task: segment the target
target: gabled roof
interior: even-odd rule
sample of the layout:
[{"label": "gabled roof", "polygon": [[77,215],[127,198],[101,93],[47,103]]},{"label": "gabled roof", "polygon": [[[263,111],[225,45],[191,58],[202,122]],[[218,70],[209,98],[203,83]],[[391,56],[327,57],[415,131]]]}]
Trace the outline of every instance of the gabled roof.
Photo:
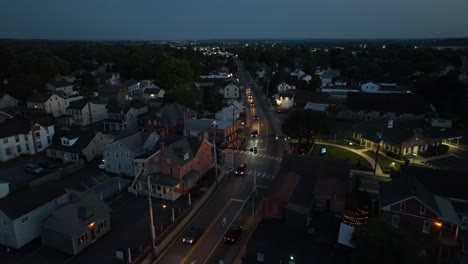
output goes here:
[{"label": "gabled roof", "polygon": [[95,192],[92,191],[84,194],[76,200],[58,209],[49,216],[43,223],[43,228],[65,234],[75,235],[80,234],[86,230],[87,230],[89,224],[95,220],[102,220],[108,217],[111,210],[98,196]]},{"label": "gabled roof", "polygon": [[88,100],[86,99],[80,99],[82,100],[78,100],[70,102],[68,107],[67,108],[67,109],[74,110],[81,110],[88,104]]},{"label": "gabled roof", "polygon": [[125,86],[118,84],[106,84],[98,86],[98,92],[99,96],[103,97],[107,97],[111,98],[114,97],[123,90],[126,90],[126,86]]},{"label": "gabled roof", "polygon": [[157,94],[159,93],[161,89],[159,88],[147,88],[144,90],[144,94]]},{"label": "gabled roof", "polygon": [[[316,157],[297,155],[284,155],[278,175],[274,180],[270,190],[270,194],[278,199],[296,204],[307,208],[311,208],[315,192],[324,192],[334,193],[337,195],[345,196],[347,191],[344,187],[348,187],[349,175],[349,166],[345,160],[338,160]],[[318,186],[327,187],[321,190],[317,189]],[[335,184],[330,184],[330,181],[335,181]]]},{"label": "gabled roof", "polygon": [[153,132],[149,132],[145,131],[144,132],[136,130],[122,130],[112,143],[106,146],[105,148],[109,148],[116,144],[121,144],[127,147],[131,151],[136,154],[140,155],[147,151],[153,150],[154,145],[150,146],[146,150],[144,147],[146,142],[150,136],[154,134],[156,137],[156,141],[159,140],[159,135]]},{"label": "gabled roof", "polygon": [[124,85],[125,86],[131,86],[139,83],[140,81],[132,79],[128,79],[130,80],[125,80],[120,82],[120,84]]},{"label": "gabled roof", "polygon": [[408,199],[412,197],[416,197],[418,199],[426,206],[439,215],[442,215],[437,205],[434,195],[423,185],[414,177],[408,176],[403,177],[399,177],[388,182],[380,182],[379,194],[381,207],[385,207]]},{"label": "gabled roof", "polygon": [[62,183],[55,181],[54,182],[50,182],[21,191],[10,195],[0,200],[0,210],[4,212],[9,218],[13,220],[18,218],[47,203],[65,194],[66,192]]},{"label": "gabled roof", "polygon": [[[173,162],[179,166],[183,166],[194,158],[201,144],[200,140],[194,136],[180,136],[179,140],[174,136],[172,140],[176,139],[176,140],[165,146],[164,150],[169,158]],[[185,154],[188,154],[188,158],[184,159]]]},{"label": "gabled roof", "polygon": [[184,117],[189,120],[191,117],[197,113],[195,111],[185,106],[178,104],[173,103],[169,103],[163,105],[155,111],[151,112],[148,114],[148,118],[161,118],[165,120],[172,121],[184,120]]},{"label": "gabled roof", "polygon": [[27,102],[32,102],[43,103],[47,101],[53,94],[54,93],[37,93],[33,95],[27,99]]},{"label": "gabled roof", "polygon": [[[167,174],[159,173],[154,173],[149,176],[150,178],[150,182],[153,184],[174,188],[175,187],[182,182],[181,180],[177,178]],[[147,178],[143,177],[141,177],[139,181],[143,183],[147,183]]]},{"label": "gabled roof", "polygon": [[356,93],[348,93],[347,98],[345,103],[350,110],[359,111],[375,111],[384,112],[405,113],[409,113],[420,114],[424,113],[425,108],[424,101],[422,97],[416,95],[408,94],[397,94],[393,93],[389,94],[371,93]]},{"label": "gabled roof", "polygon": [[0,138],[4,138],[20,134],[26,134],[30,132],[31,130],[31,123],[29,120],[13,118],[10,118],[1,123],[0,124]]},{"label": "gabled roof", "polygon": [[78,138],[78,139],[73,145],[69,146],[64,145],[60,144],[53,144],[53,145],[49,147],[49,149],[66,152],[69,153],[79,153],[90,144],[97,134],[97,132],[89,130],[82,130],[76,129],[63,136],[64,137],[68,138],[66,139],[71,139]]},{"label": "gabled roof", "polygon": [[232,126],[232,121],[219,120],[211,119],[206,119],[202,118],[204,119],[191,119],[186,122],[186,128],[187,130],[198,131],[202,131],[206,132],[210,130],[212,128],[224,129],[228,127]]}]

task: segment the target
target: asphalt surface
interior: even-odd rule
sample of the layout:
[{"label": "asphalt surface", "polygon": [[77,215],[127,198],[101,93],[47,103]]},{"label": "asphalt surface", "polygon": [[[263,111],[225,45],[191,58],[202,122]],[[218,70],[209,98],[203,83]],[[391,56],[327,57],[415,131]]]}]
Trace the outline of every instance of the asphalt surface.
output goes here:
[{"label": "asphalt surface", "polygon": [[[257,147],[257,154],[247,151],[234,151],[234,170],[241,163],[247,163],[246,175],[236,176],[232,173],[221,182],[219,187],[207,203],[200,210],[194,218],[159,257],[154,263],[219,263],[219,259],[228,263],[238,249],[239,244],[225,245],[222,240],[225,233],[231,225],[245,226],[252,218],[254,206],[258,206],[259,201],[274,178],[280,166],[282,156],[287,144],[283,141],[275,140],[275,135],[279,134],[279,122],[277,117],[270,107],[266,99],[242,65],[239,65],[239,78],[242,86],[250,89],[254,99],[255,107],[247,107],[247,124],[251,130],[259,130],[258,138],[252,138],[248,140],[248,148]],[[193,226],[203,226],[204,232],[200,239],[192,246],[185,245],[181,242],[185,234]],[[254,181],[258,187],[255,200],[251,200],[254,187]],[[253,115],[258,115],[259,121],[253,120]]]}]

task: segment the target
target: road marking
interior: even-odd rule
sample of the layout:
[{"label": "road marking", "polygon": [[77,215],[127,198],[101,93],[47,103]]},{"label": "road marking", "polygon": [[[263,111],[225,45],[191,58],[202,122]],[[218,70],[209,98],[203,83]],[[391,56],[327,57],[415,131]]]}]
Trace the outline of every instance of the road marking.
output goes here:
[{"label": "road marking", "polygon": [[231,198],[231,201],[244,203],[246,200],[237,199],[233,198]]},{"label": "road marking", "polygon": [[208,227],[203,233],[199,240],[195,243],[187,254],[183,259],[180,264],[185,264],[190,257],[195,251],[198,247],[204,238],[209,232],[213,227],[219,220],[223,213],[231,203],[231,200],[229,200],[219,213],[211,223]]},{"label": "road marking", "polygon": [[[215,246],[210,253],[206,259],[203,263],[204,264],[206,264],[208,261],[210,257],[216,249],[223,238],[224,235],[234,222],[236,220],[240,213],[243,209],[247,201],[245,201],[231,221],[225,230],[222,235],[219,239]],[[181,264],[183,264],[182,262]]]}]

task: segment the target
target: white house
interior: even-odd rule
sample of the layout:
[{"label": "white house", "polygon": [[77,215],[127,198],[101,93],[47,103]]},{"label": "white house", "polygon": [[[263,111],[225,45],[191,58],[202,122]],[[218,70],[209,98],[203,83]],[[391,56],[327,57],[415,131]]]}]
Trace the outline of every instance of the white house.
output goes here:
[{"label": "white house", "polygon": [[240,113],[240,112],[238,108],[232,105],[227,106],[229,107],[225,107],[220,111],[215,114],[215,119],[220,120],[233,121],[233,119],[235,120],[239,119]]},{"label": "white house", "polygon": [[33,155],[46,149],[52,143],[52,139],[55,132],[54,128],[55,124],[54,120],[50,117],[42,117],[35,120],[13,118],[5,120],[4,122],[0,123],[0,161],[5,161],[17,158],[19,155],[26,154]]},{"label": "white house", "polygon": [[56,92],[61,91],[68,95],[70,95],[74,94],[73,85],[72,83],[65,81],[55,81],[47,83],[48,90],[55,93]]},{"label": "white house", "polygon": [[397,83],[383,83],[367,82],[361,85],[361,91],[367,93],[383,93],[387,94],[394,93],[409,93],[411,92],[398,86]]},{"label": "white house", "polygon": [[47,149],[47,156],[52,158],[61,160],[65,162],[70,161],[78,161],[79,159],[83,159],[87,161],[90,161],[102,155],[102,148],[112,142],[113,138],[96,131],[75,129],[76,130],[69,131],[67,134],[60,138],[60,144],[54,144]]},{"label": "white house", "polygon": [[234,76],[230,73],[218,73],[216,74],[200,75],[200,78],[203,79],[228,79]]},{"label": "white house", "polygon": [[6,198],[0,199],[0,243],[6,247],[18,249],[40,236],[41,226],[42,222],[51,214],[60,207],[66,204],[70,201],[69,196],[60,182],[49,182],[31,188],[8,195]]},{"label": "white house", "polygon": [[240,113],[244,113],[245,109],[245,106],[240,102],[238,100],[230,99],[231,101],[228,102],[228,106],[232,106],[231,105],[235,107]]},{"label": "white house", "polygon": [[118,84],[120,81],[120,74],[117,72],[105,72],[101,73],[99,72],[94,75],[100,84],[112,84],[110,85]]},{"label": "white house", "polygon": [[334,76],[330,73],[325,73],[320,76],[321,82],[321,87],[329,86],[333,84],[333,78]]},{"label": "white house", "polygon": [[13,107],[17,105],[18,105],[19,102],[20,101],[15,98],[7,94],[2,94],[4,95],[0,95],[0,109],[4,108]]},{"label": "white house", "polygon": [[234,83],[235,82],[231,82],[219,90],[220,93],[223,94],[224,98],[228,99],[231,98],[239,98],[240,94],[240,90],[239,86]]},{"label": "white house", "polygon": [[303,80],[308,82],[312,80],[312,76],[311,76],[308,74],[299,69],[296,69],[290,73],[290,76],[294,76],[295,77],[299,80]]},{"label": "white house", "polygon": [[277,87],[277,91],[278,93],[282,93],[288,90],[292,90],[296,89],[296,87],[292,85],[287,84],[286,82],[284,82],[280,83]]},{"label": "white house", "polygon": [[40,94],[35,94],[28,98],[26,102],[28,108],[39,109],[51,114],[55,117],[61,116],[66,114],[66,108],[68,107],[69,103],[83,98],[83,96],[79,96],[69,97],[65,98],[54,93],[42,93]]},{"label": "white house", "polygon": [[106,104],[102,103],[97,103],[91,102],[85,99],[74,101],[70,103],[66,110],[66,113],[68,116],[66,121],[68,125],[76,125],[85,126],[90,124],[95,123],[108,118],[107,110],[106,108]]},{"label": "white house", "polygon": [[134,159],[139,156],[148,152],[154,148],[159,139],[159,135],[153,132],[130,131],[124,130],[115,138],[113,142],[103,148],[103,157],[105,164],[105,171],[117,174],[124,174],[130,176],[136,176],[134,168]]}]

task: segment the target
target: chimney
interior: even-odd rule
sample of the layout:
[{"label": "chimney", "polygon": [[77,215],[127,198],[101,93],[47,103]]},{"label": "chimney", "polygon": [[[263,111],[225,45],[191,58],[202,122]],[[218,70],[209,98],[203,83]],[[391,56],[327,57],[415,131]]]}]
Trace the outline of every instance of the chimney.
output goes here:
[{"label": "chimney", "polygon": [[199,132],[198,135],[198,139],[201,143],[204,139],[204,132],[202,131],[203,132]]}]

